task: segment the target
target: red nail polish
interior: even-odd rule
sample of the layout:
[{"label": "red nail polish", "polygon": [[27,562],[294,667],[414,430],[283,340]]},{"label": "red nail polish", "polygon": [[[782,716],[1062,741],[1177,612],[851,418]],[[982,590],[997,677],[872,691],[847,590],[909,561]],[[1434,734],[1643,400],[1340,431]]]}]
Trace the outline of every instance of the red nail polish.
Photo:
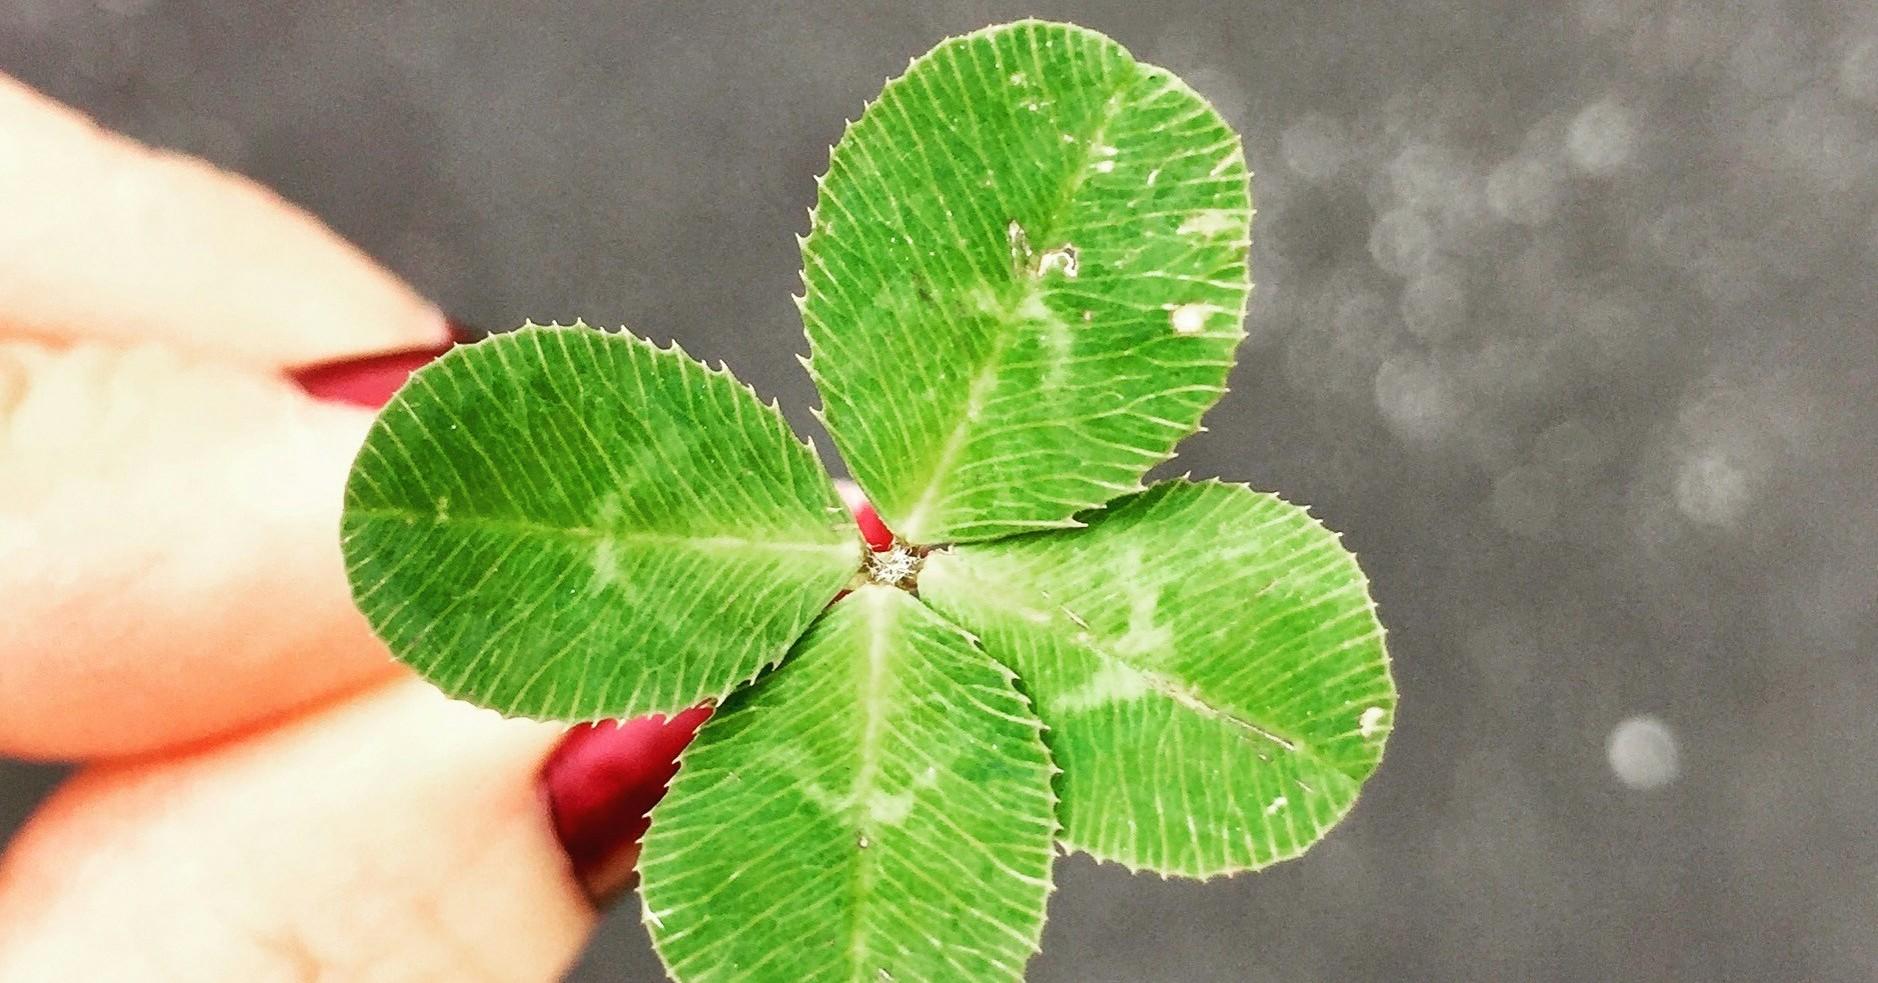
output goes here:
[{"label": "red nail polish", "polygon": [[446,351],[455,344],[471,342],[485,334],[455,321],[448,323],[453,341],[440,346],[387,353],[343,360],[299,369],[291,373],[293,379],[308,393],[318,399],[376,409],[382,406],[413,371]]},{"label": "red nail polish", "polygon": [[583,888],[600,906],[608,903],[631,884],[640,838],[649,826],[648,815],[677,769],[676,758],[712,711],[702,705],[667,719],[655,716],[579,725],[569,731],[543,765],[540,780],[556,833]]},{"label": "red nail polish", "polygon": [[870,548],[877,552],[885,552],[892,548],[894,537],[871,504],[864,501],[854,512],[855,520]]},{"label": "red nail polish", "polygon": [[838,481],[836,487],[838,493],[859,527],[868,546],[876,552],[884,552],[891,549],[894,537],[858,486],[849,481]]}]

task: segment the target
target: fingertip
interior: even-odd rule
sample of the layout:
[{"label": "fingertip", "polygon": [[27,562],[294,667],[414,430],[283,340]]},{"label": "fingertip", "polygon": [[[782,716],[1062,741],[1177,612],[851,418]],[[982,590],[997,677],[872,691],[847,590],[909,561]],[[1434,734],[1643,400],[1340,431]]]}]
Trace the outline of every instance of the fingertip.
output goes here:
[{"label": "fingertip", "polygon": [[663,795],[677,768],[677,758],[712,711],[709,706],[699,706],[667,718],[656,716],[579,725],[569,731],[545,761],[539,780],[559,841],[579,882],[597,907],[605,907],[631,886],[639,842],[649,825],[649,812]]},{"label": "fingertip", "polygon": [[884,552],[891,549],[895,538],[864,493],[856,483],[850,480],[840,479],[835,482],[838,493],[853,516],[868,546],[875,552]]},{"label": "fingertip", "polygon": [[42,345],[0,341],[0,386],[13,391],[4,412],[6,462],[0,469],[0,595],[8,599],[0,616],[0,753],[55,760],[143,755],[244,731],[383,679],[399,670],[352,603],[338,538],[345,475],[372,418],[362,408],[311,401],[277,376],[184,356],[164,346]]},{"label": "fingertip", "polygon": [[295,369],[288,374],[302,390],[319,400],[374,409],[382,407],[404,383],[410,374],[458,344],[474,341],[485,333],[453,320],[445,320],[447,339],[433,344],[410,349],[338,360]]},{"label": "fingertip", "polygon": [[6,218],[0,225],[0,320],[14,336],[66,343],[89,339],[120,345],[153,341],[195,355],[249,367],[290,367],[323,363],[352,356],[435,346],[448,340],[446,318],[436,307],[314,216],[249,178],[219,170],[201,159],[144,144],[105,129],[87,116],[0,74],[0,195]]},{"label": "fingertip", "polygon": [[447,698],[420,682],[380,686],[244,740],[228,741],[187,754],[89,770],[55,797],[0,858],[0,979],[272,979],[286,975],[340,978],[555,979],[577,955],[594,921],[594,908],[571,876],[534,778],[561,730],[557,725],[510,719]]}]

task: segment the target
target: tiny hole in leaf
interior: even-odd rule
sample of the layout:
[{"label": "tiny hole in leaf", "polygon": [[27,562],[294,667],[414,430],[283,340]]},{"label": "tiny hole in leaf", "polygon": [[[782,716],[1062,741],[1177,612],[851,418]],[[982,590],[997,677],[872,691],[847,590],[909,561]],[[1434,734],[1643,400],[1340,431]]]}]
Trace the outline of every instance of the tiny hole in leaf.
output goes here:
[{"label": "tiny hole in leaf", "polygon": [[1078,275],[1078,250],[1073,244],[1066,244],[1043,253],[1039,259],[1037,271],[1039,276],[1059,272],[1065,277],[1073,279]]}]

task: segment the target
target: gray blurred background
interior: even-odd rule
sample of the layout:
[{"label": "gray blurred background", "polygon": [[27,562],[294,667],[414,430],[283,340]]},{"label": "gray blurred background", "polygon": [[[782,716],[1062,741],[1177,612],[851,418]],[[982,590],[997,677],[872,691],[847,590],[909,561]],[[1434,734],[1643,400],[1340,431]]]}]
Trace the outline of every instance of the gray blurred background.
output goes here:
[{"label": "gray blurred background", "polygon": [[[1878,614],[1878,395],[1878,4],[1663,0],[1031,4],[484,3],[0,0],[0,67],[134,135],[252,174],[318,214],[470,323],[506,328],[528,317],[625,325],[728,363],[817,437],[795,309],[796,245],[829,144],[887,76],[942,37],[1027,12],[1087,23],[1195,83],[1244,134],[1255,176],[1255,300],[1233,391],[1184,450],[1179,469],[1244,479],[1313,505],[1364,558],[1391,634],[1402,705],[1387,760],[1351,818],[1305,859],[1232,881],[1172,882],[1065,859],[1035,980],[1870,980],[1878,977]],[[600,933],[574,979],[661,979],[630,902]],[[0,834],[17,824],[55,777],[49,768],[0,763]]]}]

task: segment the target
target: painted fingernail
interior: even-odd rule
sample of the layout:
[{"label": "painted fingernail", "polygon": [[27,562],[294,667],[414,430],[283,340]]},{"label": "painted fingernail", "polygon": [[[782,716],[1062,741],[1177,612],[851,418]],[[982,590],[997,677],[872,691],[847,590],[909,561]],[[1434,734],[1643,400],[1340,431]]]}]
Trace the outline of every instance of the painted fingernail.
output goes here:
[{"label": "painted fingernail", "polygon": [[884,552],[891,549],[894,537],[859,487],[851,481],[841,480],[836,483],[837,491],[858,525],[868,546],[876,552]]},{"label": "painted fingernail", "polygon": [[662,796],[677,767],[676,758],[711,712],[703,705],[667,718],[654,716],[576,726],[567,733],[542,767],[540,783],[558,837],[576,877],[596,906],[605,907],[631,886],[641,838],[647,829],[650,809]]},{"label": "painted fingernail", "polygon": [[371,408],[381,407],[413,371],[460,343],[466,343],[482,337],[485,333],[453,320],[448,322],[452,340],[444,345],[354,358],[294,370],[292,377],[307,393],[321,400]]},{"label": "painted fingernail", "polygon": [[892,548],[894,536],[881,519],[871,503],[864,503],[855,513],[855,520],[870,548],[877,552],[884,552]]}]

